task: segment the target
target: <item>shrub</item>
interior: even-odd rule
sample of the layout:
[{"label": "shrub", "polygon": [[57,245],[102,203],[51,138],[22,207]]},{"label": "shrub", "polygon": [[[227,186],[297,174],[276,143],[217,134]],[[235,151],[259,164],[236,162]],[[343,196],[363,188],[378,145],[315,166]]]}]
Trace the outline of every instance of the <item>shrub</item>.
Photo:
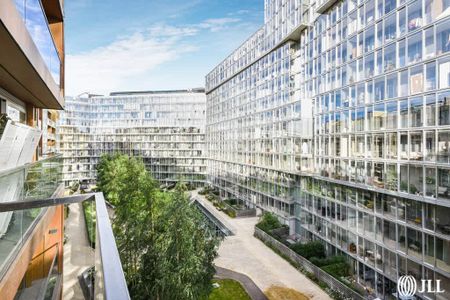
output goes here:
[{"label": "shrub", "polygon": [[339,279],[339,278],[349,276],[349,265],[345,262],[342,262],[338,263],[332,264],[322,267],[323,270],[331,275],[336,278]]},{"label": "shrub", "polygon": [[256,225],[258,228],[266,232],[266,233],[270,233],[271,230],[278,228],[280,228],[282,225],[278,219],[274,214],[266,212],[266,213],[263,214],[260,220]]},{"label": "shrub", "polygon": [[83,211],[85,219],[85,223],[87,232],[87,236],[90,244],[92,248],[95,248],[96,236],[96,218],[95,205],[96,204],[91,201],[84,201],[82,204]]},{"label": "shrub", "polygon": [[291,246],[291,249],[301,256],[307,259],[309,259],[313,257],[318,258],[324,258],[325,256],[325,248],[321,242],[317,241],[312,241],[314,242],[309,242],[304,244],[298,243],[295,244]]},{"label": "shrub", "polygon": [[311,257],[310,260],[313,264],[319,267],[329,266],[330,265],[342,263],[345,263],[346,261],[344,256],[334,256],[326,258]]}]

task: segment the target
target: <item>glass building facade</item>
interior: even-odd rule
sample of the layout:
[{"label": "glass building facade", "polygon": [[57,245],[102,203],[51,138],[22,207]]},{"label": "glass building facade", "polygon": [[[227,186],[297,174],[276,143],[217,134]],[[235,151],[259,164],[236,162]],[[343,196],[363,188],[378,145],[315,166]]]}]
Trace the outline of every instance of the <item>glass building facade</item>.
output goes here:
[{"label": "glass building facade", "polygon": [[190,90],[129,93],[113,93],[109,96],[97,96],[89,95],[85,97],[71,98],[66,99],[66,110],[62,112],[58,127],[58,136],[59,147],[64,157],[63,178],[67,186],[75,181],[79,182],[94,183],[96,176],[96,165],[103,154],[123,153],[142,158],[155,179],[167,184],[182,180],[196,184],[206,181],[205,140],[205,95],[202,89]]},{"label": "glass building facade", "polygon": [[397,277],[407,274],[422,279],[440,280],[444,293],[419,293],[417,297],[428,299],[450,299],[450,14],[450,0],[349,0],[333,1],[265,0],[265,23],[261,29],[206,76],[208,173],[210,181],[221,191],[223,197],[237,197],[247,201],[248,205],[275,212],[289,224],[291,231],[302,240],[319,240],[325,244],[329,253],[346,255],[351,263],[354,275],[353,280],[372,294],[385,299],[395,298]]}]

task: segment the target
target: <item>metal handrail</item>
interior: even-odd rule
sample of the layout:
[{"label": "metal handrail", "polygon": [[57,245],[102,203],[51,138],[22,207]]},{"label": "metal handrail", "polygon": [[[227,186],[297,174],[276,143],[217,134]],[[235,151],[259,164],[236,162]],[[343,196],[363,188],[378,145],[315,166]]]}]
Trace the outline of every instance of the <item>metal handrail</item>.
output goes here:
[{"label": "metal handrail", "polygon": [[55,154],[57,155],[52,155],[36,161],[35,162],[23,164],[23,165],[8,169],[0,171],[0,178],[11,174],[24,169],[30,168],[40,163],[44,162],[57,158],[61,158],[64,156],[61,154]]},{"label": "metal handrail", "polygon": [[95,201],[96,213],[96,229],[97,233],[96,238],[96,243],[99,255],[95,260],[101,262],[101,270],[103,281],[103,289],[106,300],[114,299],[126,300],[130,298],[119,254],[113,233],[103,193],[91,193],[89,194],[77,195],[64,197],[24,200],[12,202],[4,202],[0,203],[0,213],[3,212],[36,208],[40,208],[75,203],[80,203],[86,201]]}]

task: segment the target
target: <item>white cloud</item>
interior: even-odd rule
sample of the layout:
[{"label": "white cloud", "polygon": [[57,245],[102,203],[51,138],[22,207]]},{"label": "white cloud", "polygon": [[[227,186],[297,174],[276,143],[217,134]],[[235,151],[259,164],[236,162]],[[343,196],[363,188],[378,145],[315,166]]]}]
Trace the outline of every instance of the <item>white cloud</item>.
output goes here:
[{"label": "white cloud", "polygon": [[202,31],[216,32],[224,29],[229,25],[241,21],[236,18],[220,18],[218,19],[209,19],[197,24],[176,27],[162,24],[154,26],[144,31],[137,32],[127,37],[120,38],[106,46],[93,49],[87,52],[66,56],[66,95],[75,96],[84,92],[107,94],[112,91],[131,89],[136,81],[142,82],[142,77],[153,75],[153,71],[162,64],[176,60],[185,54],[198,50],[192,38]]}]

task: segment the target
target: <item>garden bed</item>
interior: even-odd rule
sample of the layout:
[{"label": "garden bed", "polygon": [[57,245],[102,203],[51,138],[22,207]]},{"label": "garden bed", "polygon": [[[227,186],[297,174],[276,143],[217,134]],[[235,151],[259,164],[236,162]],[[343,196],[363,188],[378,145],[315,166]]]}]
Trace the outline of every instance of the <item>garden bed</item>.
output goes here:
[{"label": "garden bed", "polygon": [[88,240],[92,248],[95,248],[96,236],[96,220],[95,203],[91,201],[84,201],[82,204],[85,221],[86,228]]}]

